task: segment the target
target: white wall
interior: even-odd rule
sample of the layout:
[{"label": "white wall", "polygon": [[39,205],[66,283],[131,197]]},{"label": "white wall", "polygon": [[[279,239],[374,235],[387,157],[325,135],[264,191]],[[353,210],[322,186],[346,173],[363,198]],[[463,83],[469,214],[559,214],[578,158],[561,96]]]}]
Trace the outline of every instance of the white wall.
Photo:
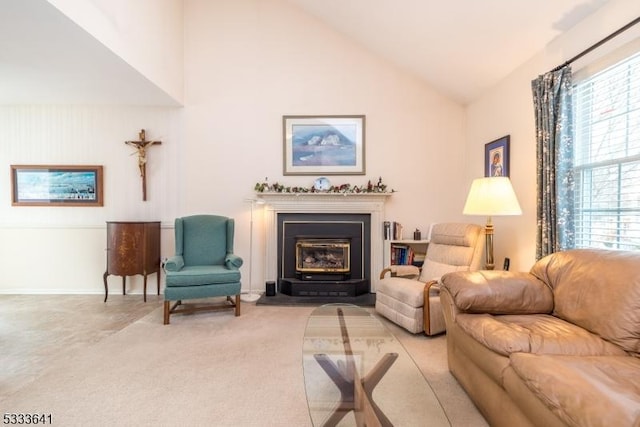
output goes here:
[{"label": "white wall", "polygon": [[[441,96],[418,79],[379,58],[283,0],[186,0],[184,12],[185,43],[184,47],[185,109],[75,106],[0,106],[0,161],[7,169],[0,179],[0,258],[10,271],[0,283],[0,292],[73,292],[102,293],[106,220],[161,220],[163,256],[173,254],[173,219],[179,215],[207,212],[229,215],[236,219],[236,252],[248,260],[250,208],[245,199],[253,196],[253,184],[266,178],[290,185],[311,185],[314,177],[282,176],[282,114],[363,114],[367,115],[366,153],[367,176],[330,176],[334,183],[364,184],[381,176],[390,187],[397,190],[387,205],[387,219],[403,222],[409,234],[417,226],[425,231],[432,222],[455,220],[484,222],[484,218],[464,217],[461,213],[470,180],[483,174],[484,144],[504,135],[511,134],[511,177],[525,214],[520,217],[494,218],[496,263],[510,255],[513,270],[529,270],[535,255],[535,143],[530,81],[640,14],[640,3],[616,0],[535,57],[466,109]],[[11,207],[10,202],[9,164],[101,164],[105,166],[105,207],[98,208]],[[140,128],[146,128],[148,137],[164,141],[149,150],[149,201],[142,202],[136,159],[123,141],[136,138]],[[254,289],[264,287],[264,239],[258,210],[254,248]],[[141,280],[133,280],[132,292],[140,292]],[[119,289],[119,278],[111,278],[114,293]],[[247,264],[242,273],[248,277]]]},{"label": "white wall", "polygon": [[[267,176],[271,182],[310,186],[315,177],[282,176],[282,116],[292,114],[366,114],[366,176],[331,176],[332,183],[364,184],[379,177],[398,192],[389,199],[386,217],[403,223],[410,233],[415,226],[426,231],[431,222],[463,219],[461,212],[465,190],[464,109],[431,89],[421,81],[384,61],[283,0],[254,0],[232,1],[186,0],[185,5],[185,109],[75,106],[0,106],[0,163],[6,165],[7,174],[0,176],[0,257],[4,264],[16,267],[0,284],[0,292],[102,292],[107,220],[161,220],[163,255],[173,254],[173,219],[180,215],[209,212],[236,218],[236,253],[248,260],[250,205],[244,200],[253,196],[253,185]],[[105,206],[101,208],[44,208],[10,206],[9,164],[101,164],[105,166]],[[164,141],[149,150],[148,201],[142,203],[136,159],[123,141],[136,138],[140,128],[147,129],[147,137]],[[264,289],[264,239],[258,210],[254,248],[254,289]],[[111,292],[119,292],[119,278],[111,277]],[[140,292],[141,281],[138,277],[132,285],[133,292]],[[248,262],[243,269],[244,278],[248,278]]]},{"label": "white wall", "polygon": [[[237,221],[236,246],[246,256],[248,243],[249,205],[242,200],[252,196],[254,184],[267,176],[270,182],[310,186],[315,177],[282,176],[282,116],[296,114],[366,114],[366,176],[331,176],[332,183],[366,184],[368,179],[375,181],[380,177],[399,193],[392,196],[387,206],[387,218],[403,223],[409,232],[416,226],[426,231],[429,224],[436,221],[464,219],[461,214],[464,196],[449,196],[465,192],[464,112],[462,107],[439,95],[421,81],[366,51],[358,45],[283,0],[233,1],[186,0],[185,5],[185,116],[186,140],[185,163],[189,166],[186,172],[185,204],[193,211],[212,211],[235,216]],[[263,288],[263,236],[257,219],[253,282]]]},{"label": "white wall", "polygon": [[[640,3],[622,0],[611,2],[594,15],[586,19],[564,35],[551,42],[546,49],[535,56],[512,73],[507,78],[481,98],[467,107],[466,147],[470,155],[470,162],[466,173],[468,184],[473,178],[483,176],[484,144],[507,134],[511,134],[511,179],[524,214],[518,217],[493,217],[495,229],[494,245],[496,265],[500,266],[504,257],[511,257],[511,270],[528,271],[535,261],[536,229],[536,148],[533,103],[531,92],[531,80],[569,59],[640,15]],[[574,71],[631,39],[640,37],[640,26],[636,27],[573,65]]]},{"label": "white wall", "polygon": [[[159,220],[163,222],[163,255],[173,254],[173,220],[182,205],[182,175],[183,120],[182,109],[139,107],[36,106],[0,106],[0,163],[7,169],[0,176],[0,256],[6,273],[0,284],[0,293],[36,293],[103,292],[102,275],[105,269],[106,220]],[[47,207],[11,206],[11,186],[9,168],[11,164],[61,165],[104,165],[104,207]],[[162,144],[148,148],[147,181],[147,201],[143,203],[141,184],[135,151],[123,141],[138,139],[138,130],[146,129],[148,139],[161,140]],[[131,288],[132,292],[140,292],[142,280],[134,279]],[[119,279],[112,278],[114,285],[119,287]]]}]

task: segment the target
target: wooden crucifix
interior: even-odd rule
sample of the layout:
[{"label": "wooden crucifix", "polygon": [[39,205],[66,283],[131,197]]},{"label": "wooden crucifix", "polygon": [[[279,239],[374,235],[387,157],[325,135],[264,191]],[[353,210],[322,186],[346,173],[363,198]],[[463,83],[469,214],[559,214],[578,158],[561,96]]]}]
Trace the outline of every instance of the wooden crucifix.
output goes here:
[{"label": "wooden crucifix", "polygon": [[125,141],[125,144],[132,146],[136,148],[136,152],[131,154],[138,154],[138,163],[141,179],[142,177],[142,185],[143,201],[146,201],[146,161],[147,163],[146,153],[147,147],[154,145],[160,145],[162,141],[147,141],[144,128],[139,133],[139,141]]}]

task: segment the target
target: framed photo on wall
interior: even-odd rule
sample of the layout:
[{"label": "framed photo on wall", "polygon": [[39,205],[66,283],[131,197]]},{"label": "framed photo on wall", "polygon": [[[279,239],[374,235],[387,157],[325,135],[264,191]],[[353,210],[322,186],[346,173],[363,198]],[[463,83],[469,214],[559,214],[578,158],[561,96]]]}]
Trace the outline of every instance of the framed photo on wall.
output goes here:
[{"label": "framed photo on wall", "polygon": [[365,175],[365,115],[348,116],[344,115],[334,116],[283,116],[283,175]]},{"label": "framed photo on wall", "polygon": [[510,138],[509,134],[489,143],[485,144],[485,177],[498,176],[504,176],[509,177],[510,171],[509,162]]},{"label": "framed photo on wall", "polygon": [[11,165],[12,201],[12,206],[103,206],[103,166],[83,166],[79,165],[69,166],[45,165]]}]

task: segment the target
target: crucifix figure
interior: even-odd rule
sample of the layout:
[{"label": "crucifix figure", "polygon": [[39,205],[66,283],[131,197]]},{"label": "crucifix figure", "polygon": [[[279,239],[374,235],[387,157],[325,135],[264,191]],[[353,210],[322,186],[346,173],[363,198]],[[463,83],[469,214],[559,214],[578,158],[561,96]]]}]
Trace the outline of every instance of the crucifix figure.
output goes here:
[{"label": "crucifix figure", "polygon": [[160,145],[162,141],[147,141],[144,128],[139,133],[139,141],[125,141],[125,144],[136,147],[136,152],[131,154],[138,154],[138,164],[142,181],[143,201],[146,201],[146,161],[147,163],[146,153],[147,147],[154,145]]}]

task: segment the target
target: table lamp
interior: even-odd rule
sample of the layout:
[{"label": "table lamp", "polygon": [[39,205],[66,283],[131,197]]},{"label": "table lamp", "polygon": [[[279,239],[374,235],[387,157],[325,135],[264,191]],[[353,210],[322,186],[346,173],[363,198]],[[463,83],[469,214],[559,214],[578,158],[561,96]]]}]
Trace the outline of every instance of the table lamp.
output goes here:
[{"label": "table lamp", "polygon": [[485,254],[486,258],[485,269],[490,270],[494,270],[493,247],[493,237],[494,231],[492,221],[492,216],[521,215],[522,211],[510,181],[509,177],[486,177],[476,179],[472,182],[463,211],[464,215],[480,215],[487,216],[487,222],[485,228],[486,249]]}]

